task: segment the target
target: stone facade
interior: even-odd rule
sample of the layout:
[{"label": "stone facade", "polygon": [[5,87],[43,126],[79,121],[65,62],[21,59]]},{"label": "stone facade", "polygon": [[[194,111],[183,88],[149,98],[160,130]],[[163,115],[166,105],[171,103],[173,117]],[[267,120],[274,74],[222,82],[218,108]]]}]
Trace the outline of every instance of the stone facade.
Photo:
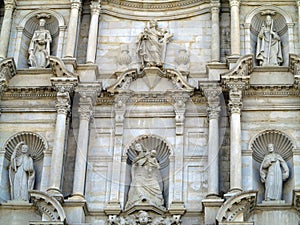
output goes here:
[{"label": "stone facade", "polygon": [[[1,0],[0,8],[0,224],[10,225],[31,224],[108,225],[113,224],[194,225],[231,224],[248,225],[258,224],[275,225],[279,224],[298,225],[300,220],[300,37],[300,1],[296,1],[212,0],[90,0]],[[279,189],[276,197],[266,197],[266,193]],[[271,143],[275,151],[269,149]]]}]

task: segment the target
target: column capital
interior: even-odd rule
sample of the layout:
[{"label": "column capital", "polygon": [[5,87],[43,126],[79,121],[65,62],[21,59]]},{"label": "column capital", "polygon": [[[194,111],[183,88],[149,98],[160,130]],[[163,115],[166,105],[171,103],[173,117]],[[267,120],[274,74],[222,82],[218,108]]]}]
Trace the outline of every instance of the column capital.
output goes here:
[{"label": "column capital", "polygon": [[219,1],[211,1],[210,5],[211,7],[211,12],[214,13],[219,13],[219,10],[221,5]]},{"label": "column capital", "polygon": [[5,10],[13,10],[16,6],[16,1],[14,0],[4,0]]},{"label": "column capital", "polygon": [[229,101],[228,105],[231,113],[236,113],[240,114],[243,105],[242,102],[242,89],[237,87],[233,87],[229,92]]},{"label": "column capital", "polygon": [[91,100],[91,104],[94,105],[98,96],[99,96],[102,90],[102,83],[100,82],[81,82],[83,83],[79,83],[77,89],[76,87],[76,92],[79,93],[80,97],[84,97],[82,98],[89,97]]},{"label": "column capital", "polygon": [[57,98],[56,105],[55,106],[58,114],[65,114],[67,115],[70,111],[71,106],[70,103],[71,102],[70,95],[69,91],[64,88],[66,87],[61,87],[63,86],[59,87],[58,86]]},{"label": "column capital", "polygon": [[236,6],[239,7],[240,5],[240,0],[230,0],[230,7]]},{"label": "column capital", "polygon": [[220,103],[220,97],[219,97],[222,92],[222,88],[217,84],[210,84],[202,88],[204,94],[208,101],[208,105],[207,110],[209,120],[210,119],[217,119],[221,110]]},{"label": "column capital", "polygon": [[96,1],[92,1],[90,5],[91,13],[91,15],[99,15],[100,13],[101,7],[101,5],[98,1],[94,2]]},{"label": "column capital", "polygon": [[297,1],[297,6],[300,7],[300,1],[298,0]]},{"label": "column capital", "polygon": [[93,108],[93,102],[91,97],[85,96],[81,96],[79,102],[79,106],[78,113],[79,111],[80,120],[83,120],[90,121],[90,120],[93,116],[94,111]]},{"label": "column capital", "polygon": [[81,0],[71,0],[71,9],[78,9],[78,11],[81,7]]},{"label": "column capital", "polygon": [[13,59],[12,58],[8,58],[1,61],[0,62],[0,96],[2,95],[3,91],[5,91],[7,87],[7,85],[9,81],[12,77],[16,75],[16,67]]}]

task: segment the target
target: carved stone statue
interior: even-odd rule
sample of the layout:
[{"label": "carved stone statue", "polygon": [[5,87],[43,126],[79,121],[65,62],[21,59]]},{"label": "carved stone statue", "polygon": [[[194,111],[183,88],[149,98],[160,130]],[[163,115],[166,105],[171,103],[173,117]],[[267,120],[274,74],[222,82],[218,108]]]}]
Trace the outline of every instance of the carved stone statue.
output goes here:
[{"label": "carved stone statue", "polygon": [[167,44],[170,40],[173,35],[169,33],[166,29],[162,29],[158,28],[157,21],[152,19],[149,23],[149,27],[145,27],[143,32],[139,34],[137,41],[137,54],[142,63],[142,68],[152,66],[162,67],[166,52],[166,46]]},{"label": "carved stone statue", "polygon": [[259,62],[259,66],[279,66],[283,61],[283,60],[280,37],[276,31],[275,31],[272,17],[269,15],[267,15],[264,23],[262,26],[257,38],[256,58]]},{"label": "carved stone statue", "polygon": [[125,209],[142,203],[145,204],[154,205],[159,207],[163,206],[164,202],[162,194],[162,190],[160,186],[161,180],[160,167],[155,157],[157,152],[153,149],[151,152],[143,147],[139,142],[135,146],[135,150],[137,154],[133,161],[132,166],[131,172],[132,180],[130,185],[130,189],[128,195],[128,199]]},{"label": "carved stone statue", "polygon": [[46,68],[49,64],[50,46],[50,42],[51,44],[52,40],[50,32],[46,29],[45,28],[45,19],[41,18],[39,22],[39,29],[35,31],[31,40],[28,51],[29,55],[29,63],[32,69],[33,68]]},{"label": "carved stone statue", "polygon": [[282,191],[283,181],[287,180],[289,176],[289,169],[286,162],[284,160],[279,154],[275,153],[274,152],[274,145],[272,144],[268,144],[268,148],[269,154],[267,154],[264,158],[260,168],[260,172],[261,180],[265,185],[265,199],[266,201],[277,200],[281,200],[282,196]]},{"label": "carved stone statue", "polygon": [[[11,158],[9,170],[9,174],[11,190],[11,199],[14,200],[19,200],[28,201],[29,199],[28,190],[29,190],[33,189],[35,178],[35,173],[33,165],[33,161],[31,157],[27,155],[29,149],[28,145],[24,144],[24,142],[19,142],[16,146],[11,156]],[[21,145],[21,149],[19,149],[20,147]]]}]

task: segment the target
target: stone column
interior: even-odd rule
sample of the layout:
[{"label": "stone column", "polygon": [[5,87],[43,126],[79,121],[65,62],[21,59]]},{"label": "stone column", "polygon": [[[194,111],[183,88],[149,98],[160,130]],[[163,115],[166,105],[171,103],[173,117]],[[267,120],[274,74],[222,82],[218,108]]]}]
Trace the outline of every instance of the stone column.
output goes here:
[{"label": "stone column", "polygon": [[79,11],[81,7],[81,1],[79,0],[71,0],[71,10],[68,28],[67,38],[66,42],[65,53],[65,57],[69,57],[70,58],[74,57],[74,53],[76,44],[77,35],[78,21]]},{"label": "stone column", "polygon": [[172,200],[171,204],[169,208],[170,211],[175,211],[183,213],[185,211],[183,199],[183,181],[184,159],[184,132],[185,118],[186,106],[186,102],[189,98],[189,94],[182,93],[172,96],[174,100],[175,121],[176,123],[176,137],[175,141],[174,160],[174,169],[175,173],[171,174],[171,176],[174,176],[173,181],[173,196],[169,199]]},{"label": "stone column", "polygon": [[79,110],[78,108],[79,116],[79,127],[77,140],[77,144],[75,164],[74,178],[72,199],[76,199],[83,200],[85,199],[84,194],[85,181],[88,146],[89,134],[89,128],[90,120],[93,114],[93,102],[91,97],[84,94],[86,93],[80,93]]},{"label": "stone column", "polygon": [[2,25],[0,37],[0,60],[1,60],[7,57],[8,43],[9,45],[11,27],[12,23],[12,17],[13,11],[15,7],[15,0],[4,0],[5,10]]},{"label": "stone column", "polygon": [[93,64],[95,61],[96,50],[97,44],[98,24],[99,20],[100,8],[100,3],[96,2],[91,2],[90,9],[91,7],[91,21],[89,30],[88,45],[87,50],[86,63],[91,64]]},{"label": "stone column", "polygon": [[240,116],[241,118],[242,100],[242,92],[243,88],[235,86],[231,86],[229,94],[229,107],[231,115],[230,116],[230,192],[234,193],[237,192],[242,191],[242,165],[241,144],[241,121]]},{"label": "stone column", "polygon": [[221,87],[214,85],[216,86],[210,86],[204,89],[204,93],[208,101],[208,108],[207,108],[209,123],[209,129],[208,152],[208,193],[207,198],[213,198],[218,197],[219,193],[219,136],[219,114],[221,110],[219,96],[222,92]]},{"label": "stone column", "polygon": [[66,127],[67,116],[70,110],[70,93],[71,89],[66,89],[66,86],[61,85],[57,85],[56,88],[58,89],[56,106],[57,112],[56,124],[55,133],[54,144],[52,152],[51,163],[51,169],[49,182],[48,187],[49,187],[47,191],[52,195],[58,198],[62,198],[61,189],[61,182],[63,162],[63,158],[65,149]]},{"label": "stone column", "polygon": [[220,5],[219,1],[212,1],[211,4],[211,13],[212,27],[211,46],[212,53],[211,57],[211,61],[214,62],[219,62],[220,60],[220,35],[219,16],[219,11]]},{"label": "stone column", "polygon": [[239,12],[240,0],[230,0],[231,16],[231,55],[234,56],[239,56],[240,54],[240,25]]}]

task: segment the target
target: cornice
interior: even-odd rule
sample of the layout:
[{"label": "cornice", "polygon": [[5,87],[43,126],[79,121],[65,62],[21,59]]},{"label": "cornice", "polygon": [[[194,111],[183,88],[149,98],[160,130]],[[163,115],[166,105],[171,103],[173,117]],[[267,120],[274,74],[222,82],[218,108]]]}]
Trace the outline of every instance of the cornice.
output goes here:
[{"label": "cornice", "polygon": [[56,91],[54,87],[50,87],[48,86],[46,87],[10,87],[3,93],[2,100],[25,99],[36,99],[47,98],[56,99]]}]

